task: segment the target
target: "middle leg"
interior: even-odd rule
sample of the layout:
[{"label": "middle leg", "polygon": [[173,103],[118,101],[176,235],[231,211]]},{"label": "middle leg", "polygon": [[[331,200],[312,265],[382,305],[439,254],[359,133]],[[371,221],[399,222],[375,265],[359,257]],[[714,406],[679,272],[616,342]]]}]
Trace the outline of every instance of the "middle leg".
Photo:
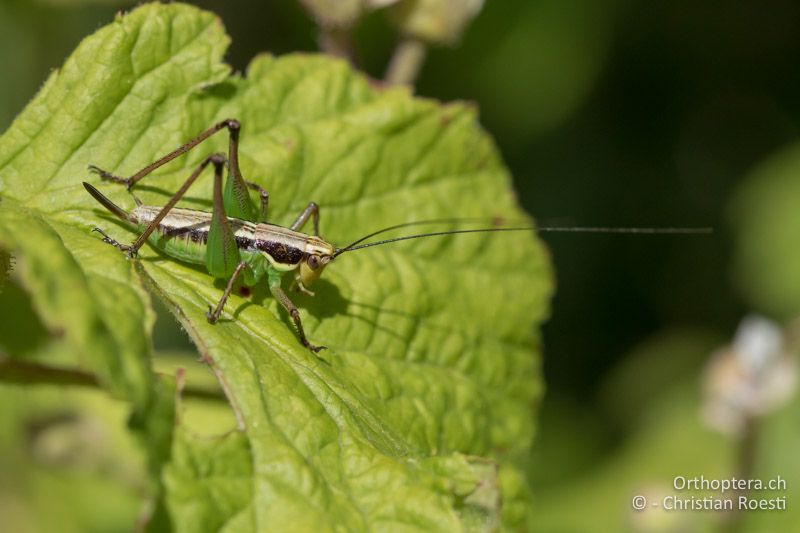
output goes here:
[{"label": "middle leg", "polygon": [[319,206],[314,202],[310,202],[306,208],[301,213],[290,227],[291,230],[296,231],[300,230],[305,224],[309,218],[313,217],[314,236],[319,236]]},{"label": "middle leg", "polygon": [[228,282],[221,298],[217,305],[214,309],[209,305],[206,315],[208,322],[212,324],[216,323],[233,288],[236,280],[244,269],[248,267],[248,265],[245,261],[241,261],[237,266]]}]

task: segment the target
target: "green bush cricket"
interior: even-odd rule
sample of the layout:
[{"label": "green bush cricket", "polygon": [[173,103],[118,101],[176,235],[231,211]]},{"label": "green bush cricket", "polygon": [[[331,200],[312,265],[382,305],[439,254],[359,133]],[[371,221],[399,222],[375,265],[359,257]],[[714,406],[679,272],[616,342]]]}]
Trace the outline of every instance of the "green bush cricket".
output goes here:
[{"label": "green bush cricket", "polygon": [[[205,158],[164,206],[145,206],[133,195],[137,207],[129,213],[115,204],[89,183],[83,182],[84,187],[103,207],[122,220],[137,227],[141,234],[131,245],[120,244],[96,226],[93,230],[103,235],[103,241],[116,247],[133,259],[146,240],[169,256],[185,262],[204,265],[211,276],[229,279],[217,307],[210,306],[205,316],[210,323],[216,323],[237,280],[241,277],[245,286],[253,286],[266,276],[270,292],[290,315],[297,329],[301,343],[315,353],[326,347],[310,344],[305,334],[298,310],[281,286],[282,276],[294,271],[293,288],[313,296],[309,288],[329,263],[342,253],[403,240],[466,233],[506,231],[622,233],[709,233],[709,228],[617,228],[595,227],[500,227],[452,230],[410,235],[362,244],[365,240],[388,231],[410,226],[439,223],[472,222],[476,219],[448,219],[419,221],[394,225],[368,234],[339,249],[319,236],[320,209],[311,201],[289,228],[267,223],[269,196],[266,190],[254,183],[245,181],[239,169],[238,150],[240,123],[234,119],[226,119],[212,126],[191,140],[127,178],[116,176],[93,165],[88,166],[104,180],[125,185],[129,192],[143,178],[163,165],[184,154],[217,132],[227,129],[229,136],[228,155],[214,154]],[[209,164],[214,167],[213,213],[174,207]],[[310,218],[313,224],[313,235],[300,232]],[[250,197],[250,190],[257,191],[260,199],[257,207]],[[229,172],[223,188],[223,173],[226,167]]]}]

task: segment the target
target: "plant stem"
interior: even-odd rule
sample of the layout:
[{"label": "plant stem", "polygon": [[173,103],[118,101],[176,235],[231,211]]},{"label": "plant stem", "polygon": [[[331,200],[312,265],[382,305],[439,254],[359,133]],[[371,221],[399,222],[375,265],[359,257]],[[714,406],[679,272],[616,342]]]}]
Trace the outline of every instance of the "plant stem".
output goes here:
[{"label": "plant stem", "polygon": [[[749,480],[754,478],[758,441],[758,421],[755,416],[749,415],[746,416],[744,432],[738,450],[736,469],[736,474],[739,479]],[[730,531],[741,531],[743,524],[744,513],[737,509],[732,515],[727,525]],[[735,495],[737,501],[739,496],[749,496],[749,490],[736,490]]]},{"label": "plant stem", "polygon": [[[8,357],[0,356],[0,383],[22,384],[29,385],[63,385],[101,388],[99,381],[95,375],[81,370],[66,368],[53,367],[39,363],[24,361]],[[211,390],[193,387],[184,387],[183,395],[189,397],[226,401],[225,397],[221,394]]]},{"label": "plant stem", "polygon": [[351,36],[350,30],[348,29],[326,27],[322,26],[320,30],[320,49],[325,53],[329,55],[347,60],[352,66],[357,66],[357,60]]},{"label": "plant stem", "polygon": [[424,42],[418,39],[406,37],[396,47],[387,69],[385,77],[385,81],[390,84],[399,85],[413,85],[421,69],[427,54],[427,48]]}]

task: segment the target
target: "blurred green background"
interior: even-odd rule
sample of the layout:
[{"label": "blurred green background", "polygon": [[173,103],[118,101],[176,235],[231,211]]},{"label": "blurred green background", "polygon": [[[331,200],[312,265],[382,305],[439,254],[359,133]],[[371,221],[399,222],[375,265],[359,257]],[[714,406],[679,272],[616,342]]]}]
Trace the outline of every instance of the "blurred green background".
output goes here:
[{"label": "blurred green background", "polygon": [[[638,490],[663,488],[676,475],[730,476],[736,469],[739,442],[708,430],[699,420],[702,367],[714,349],[729,341],[742,315],[757,310],[783,323],[800,314],[800,153],[797,142],[800,117],[800,3],[791,0],[638,2],[631,0],[496,0],[487,2],[457,47],[432,49],[417,82],[417,94],[442,100],[465,99],[477,102],[483,125],[492,133],[513,174],[520,202],[543,225],[622,226],[714,226],[713,236],[545,235],[556,267],[558,286],[549,323],[544,327],[546,396],[540,413],[539,434],[530,469],[541,530],[582,531],[613,525],[644,531],[711,528],[718,520],[708,513],[640,519],[629,513],[629,498]],[[135,2],[62,0],[3,0],[0,4],[0,129],[5,129],[46,78],[82,39]],[[317,50],[317,28],[297,2],[205,1],[193,2],[220,14],[233,40],[227,60],[240,71],[256,53]],[[764,477],[778,474],[799,481],[800,418],[797,401],[766,418],[760,428],[755,471]],[[381,78],[397,38],[383,13],[374,13],[361,22],[354,38],[363,70]],[[69,518],[77,530],[114,530],[119,523],[112,516],[131,516],[141,487],[128,482],[109,521]],[[59,495],[52,479],[27,500],[0,480],[0,515],[26,516],[32,499]],[[743,525],[754,531],[800,524],[797,512],[749,513]],[[158,322],[158,348],[176,351],[191,350],[169,318]],[[11,285],[2,305],[3,323],[25,324],[23,296]],[[124,479],[130,466],[116,463],[94,468]],[[24,418],[24,413],[5,408],[3,424]],[[121,424],[122,412],[101,412]],[[81,392],[73,401],[92,402]]]}]

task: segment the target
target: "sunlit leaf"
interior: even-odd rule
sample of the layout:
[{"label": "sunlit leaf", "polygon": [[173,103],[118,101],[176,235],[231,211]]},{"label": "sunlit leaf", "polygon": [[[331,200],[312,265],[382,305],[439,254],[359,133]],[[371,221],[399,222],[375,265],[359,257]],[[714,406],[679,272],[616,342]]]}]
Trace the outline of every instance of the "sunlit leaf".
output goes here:
[{"label": "sunlit leaf", "polygon": [[[545,318],[551,285],[549,261],[531,233],[473,235],[412,241],[341,255],[314,287],[317,297],[294,295],[310,340],[330,348],[318,356],[302,347],[288,317],[262,287],[248,298],[233,294],[219,323],[210,326],[203,313],[219,299],[225,282],[145,247],[132,262],[90,232],[97,225],[125,243],[136,234],[108,216],[84,190],[80,181],[91,180],[121,206],[134,206],[124,188],[102,184],[85,169],[89,163],[127,176],[217,121],[231,117],[242,122],[241,161],[244,176],[269,190],[272,222],[286,226],[312,200],[320,204],[322,235],[341,246],[369,231],[399,222],[454,216],[523,219],[498,153],[469,106],[412,98],[405,90],[376,88],[344,63],[313,55],[257,56],[244,75],[231,75],[220,61],[228,41],[216,17],[181,4],[143,6],[86,39],[0,140],[0,244],[26,257],[25,281],[46,324],[62,327],[112,392],[145,406],[163,405],[147,361],[151,314],[146,288],[168,304],[219,379],[238,418],[241,429],[220,439],[204,440],[179,427],[166,473],[166,503],[177,530],[232,528],[248,530],[408,528],[445,531],[494,527],[503,511],[509,527],[525,518],[518,505],[526,490],[519,463],[527,454],[533,428],[532,408],[540,395],[537,324]],[[226,149],[227,140],[220,134],[142,183],[135,192],[146,204],[161,205],[206,155]],[[180,205],[210,210],[210,170]]]}]

